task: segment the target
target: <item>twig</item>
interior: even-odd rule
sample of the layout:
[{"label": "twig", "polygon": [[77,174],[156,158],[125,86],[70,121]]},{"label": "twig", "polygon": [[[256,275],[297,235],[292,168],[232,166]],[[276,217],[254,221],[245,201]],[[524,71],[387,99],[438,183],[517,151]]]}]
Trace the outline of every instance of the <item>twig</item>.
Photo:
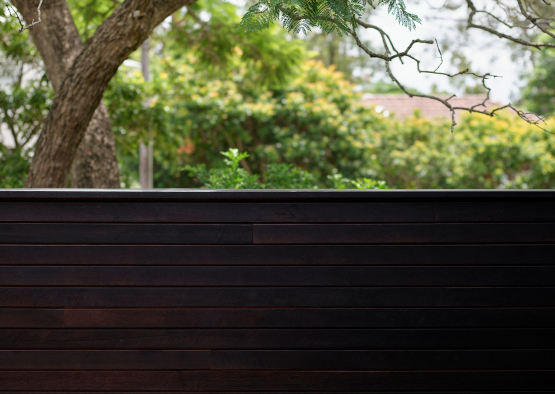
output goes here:
[{"label": "twig", "polygon": [[38,16],[38,20],[36,21],[33,19],[31,23],[26,25],[24,23],[20,17],[18,12],[12,6],[8,4],[7,7],[9,12],[12,17],[17,19],[20,26],[21,26],[19,30],[20,33],[42,22],[41,17],[41,7],[43,3],[43,0],[40,0],[40,2],[37,8]]},{"label": "twig", "polygon": [[[449,109],[451,113],[451,131],[453,132],[456,125],[456,110],[466,111],[472,113],[476,113],[492,117],[502,109],[511,109],[523,120],[532,125],[536,126],[544,131],[551,133],[539,125],[545,122],[545,118],[531,113],[527,113],[515,108],[512,104],[508,104],[490,111],[487,110],[486,103],[490,98],[491,89],[486,84],[487,79],[491,77],[495,78],[500,77],[489,73],[480,75],[465,69],[453,74],[438,71],[443,63],[443,56],[437,40],[425,40],[417,39],[412,41],[403,53],[396,50],[388,35],[380,28],[362,21],[356,20],[357,24],[362,27],[375,30],[379,32],[381,36],[384,49],[384,54],[375,53],[365,46],[359,38],[355,30],[350,30],[349,32],[359,47],[372,58],[378,58],[384,61],[387,74],[390,78],[404,93],[410,97],[419,97],[434,100],[439,102]],[[482,84],[487,92],[485,99],[482,102],[470,107],[455,107],[448,101],[457,96],[453,95],[446,99],[431,95],[415,93],[410,92],[397,78],[392,71],[390,64],[396,57],[402,60],[403,56],[415,61],[419,73],[439,75],[446,76],[450,78],[462,75],[470,75],[481,79]],[[424,70],[420,68],[421,60],[410,54],[409,52],[415,44],[421,43],[428,44],[434,44],[435,41],[440,57],[440,64],[433,70]],[[391,56],[388,43],[388,39],[396,54]],[[536,120],[532,119],[531,116],[535,116]],[[477,109],[482,106],[484,109]]]},{"label": "twig", "polygon": [[[494,35],[498,36],[499,38],[503,38],[525,46],[533,47],[537,49],[541,49],[542,47],[555,48],[555,43],[543,43],[528,41],[512,36],[502,33],[496,30],[486,26],[480,25],[474,23],[474,16],[479,12],[475,6],[472,0],[466,0],[467,5],[471,12],[470,11],[467,24],[467,28],[474,28],[482,30]],[[536,22],[531,22],[538,28],[542,29]]]}]

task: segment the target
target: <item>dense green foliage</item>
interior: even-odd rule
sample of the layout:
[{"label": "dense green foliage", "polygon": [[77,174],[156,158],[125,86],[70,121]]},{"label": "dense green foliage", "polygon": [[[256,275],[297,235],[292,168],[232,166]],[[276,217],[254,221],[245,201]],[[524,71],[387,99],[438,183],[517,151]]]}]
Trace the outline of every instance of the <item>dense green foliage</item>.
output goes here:
[{"label": "dense green foliage", "polygon": [[[34,143],[39,132],[42,123],[49,110],[53,97],[49,82],[44,75],[35,47],[31,44],[28,31],[20,32],[17,20],[10,17],[7,8],[0,6],[0,78],[4,78],[4,83],[0,85],[0,126],[2,130],[0,137],[0,188],[22,188],[26,178]],[[22,83],[25,78],[27,83]]]},{"label": "dense green foliage", "polygon": [[[375,130],[366,146],[374,159],[370,176],[375,179],[384,179],[391,188],[444,188],[471,189],[512,188],[553,188],[555,184],[555,139],[552,134],[546,133],[533,126],[521,121],[513,114],[506,112],[499,117],[489,118],[478,115],[464,115],[453,133],[448,132],[449,124],[448,120],[443,121],[426,119],[416,115],[404,121],[388,121],[384,130]],[[555,121],[550,119],[545,128],[555,133]]]},{"label": "dense green foliage", "polygon": [[546,49],[536,54],[538,58],[534,63],[533,72],[528,76],[526,85],[523,91],[523,101],[529,111],[540,114],[544,116],[555,116],[555,49]]},{"label": "dense green foliage", "polygon": [[22,151],[18,149],[9,149],[0,143],[0,188],[23,188],[26,180],[29,167],[30,153],[29,151]]},{"label": "dense green foliage", "polygon": [[[155,142],[155,182],[156,186],[175,187],[194,186],[189,176],[180,170],[186,164],[205,163],[210,169],[221,164],[218,152],[233,148],[250,152],[252,156],[248,169],[254,173],[265,174],[268,163],[287,163],[312,173],[320,187],[326,186],[328,174],[339,171],[351,179],[363,176],[369,169],[364,146],[366,135],[382,117],[358,103],[361,96],[352,92],[352,85],[332,69],[323,67],[320,62],[308,61],[302,66],[302,76],[292,80],[289,87],[273,91],[257,89],[241,83],[242,75],[237,73],[234,80],[204,80],[201,74],[186,66],[178,67],[168,59],[165,68],[151,84],[144,85],[132,72],[115,80],[106,96],[116,127],[120,158],[135,156],[138,140],[147,138],[145,130],[149,131]],[[129,160],[129,177],[136,173],[137,163]],[[148,96],[155,97],[148,108],[141,109]],[[141,90],[150,86],[152,91]]]},{"label": "dense green foliage", "polygon": [[[495,119],[465,115],[452,135],[447,121],[425,119],[417,115],[403,121],[381,115],[360,103],[361,97],[343,74],[315,59],[302,41],[295,39],[277,25],[255,34],[235,30],[241,19],[233,5],[215,0],[201,0],[191,8],[175,14],[171,20],[156,30],[151,39],[152,80],[145,83],[138,69],[123,65],[104,96],[113,122],[122,179],[127,187],[138,185],[138,146],[141,141],[153,140],[155,153],[155,187],[282,188],[404,188],[553,188],[555,179],[555,156],[554,137],[507,114]],[[17,136],[17,146],[0,145],[0,187],[19,187],[23,185],[37,131],[52,101],[52,93],[28,36],[4,24],[1,32],[4,69],[15,73],[14,83],[0,88],[0,119],[3,129]],[[118,3],[111,0],[69,0],[80,32],[85,40]],[[529,100],[544,105],[551,100],[549,72],[529,85],[544,96],[527,95]],[[34,77],[22,84],[18,71],[35,67]],[[547,129],[555,132],[554,120],[548,120]],[[550,69],[547,55],[541,68]],[[250,156],[240,156],[240,152],[249,152]]]}]

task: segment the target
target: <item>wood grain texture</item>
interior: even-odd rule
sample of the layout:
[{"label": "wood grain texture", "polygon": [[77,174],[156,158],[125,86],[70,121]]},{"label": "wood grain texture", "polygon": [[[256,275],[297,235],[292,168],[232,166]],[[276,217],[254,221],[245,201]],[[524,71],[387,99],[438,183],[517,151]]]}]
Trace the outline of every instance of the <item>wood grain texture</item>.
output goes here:
[{"label": "wood grain texture", "polygon": [[545,202],[537,201],[535,202],[459,202],[455,203],[449,202],[438,202],[434,203],[435,220],[437,222],[555,222],[555,202]]},{"label": "wood grain texture", "polygon": [[116,190],[34,189],[1,189],[0,194],[0,200],[7,202],[36,201],[61,202],[79,201],[96,202],[195,202],[211,202],[215,201],[226,202],[337,202],[424,202],[467,202],[471,201],[484,202],[555,202],[555,194],[554,190],[462,190],[451,189],[437,190],[374,190],[332,189],[306,190],[292,189],[240,190],[224,189],[220,190],[206,189],[188,189]]},{"label": "wood grain texture", "polygon": [[213,366],[211,352],[206,350],[167,351],[151,350],[119,351],[104,350],[100,351],[90,350],[66,350],[50,351],[46,350],[34,351],[8,350],[0,350],[0,370],[210,370]]},{"label": "wood grain texture", "polygon": [[431,329],[427,328],[409,329],[344,329],[338,328],[296,329],[158,329],[4,329],[0,330],[0,349],[32,350],[81,349],[89,350],[146,349],[178,350],[197,349],[237,349],[241,350],[258,349],[345,349],[349,350],[404,349],[444,350],[455,349],[555,349],[555,328],[465,328]]},{"label": "wood grain texture", "polygon": [[[517,394],[521,393],[542,394],[553,394],[553,391],[538,391],[534,390],[518,391],[487,391],[473,390],[471,394]],[[85,392],[88,394],[154,394],[164,393],[164,391],[157,390],[156,392],[148,391],[143,391],[139,392],[133,391],[119,391]],[[215,392],[207,391],[198,392],[192,391],[181,391],[171,391],[171,393],[176,393],[183,394],[187,393],[218,394],[237,394],[237,391],[231,392],[219,391]],[[262,392],[258,391],[249,391],[248,394],[306,394],[305,390],[302,392],[288,391],[284,392],[280,391]],[[0,391],[3,394],[44,394],[44,391]],[[374,391],[373,389],[372,394],[407,394],[407,391]],[[410,391],[410,393],[417,394],[429,394],[434,393],[429,391]],[[454,391],[450,390],[448,394],[468,394],[468,391]],[[328,391],[311,391],[310,394],[322,394],[329,393]],[[63,394],[83,394],[83,392],[67,391]]]},{"label": "wood grain texture", "polygon": [[0,223],[0,242],[14,244],[142,244],[252,244],[252,226],[245,224],[119,224],[20,224]]},{"label": "wood grain texture", "polygon": [[[69,328],[243,328],[383,328],[428,327],[539,327],[551,328],[555,326],[555,308],[452,308],[378,308],[360,309],[356,308],[344,309],[329,308],[263,309],[254,308],[166,309],[102,309],[68,308],[64,310],[65,326]],[[28,328],[41,327],[38,321],[35,325]]]},{"label": "wood grain texture", "polygon": [[58,267],[28,266],[24,267],[0,266],[0,286],[305,286],[481,286],[552,286],[555,275],[555,266],[504,267],[500,266],[490,267],[345,267],[228,267],[222,266],[208,267]]},{"label": "wood grain texture", "polygon": [[96,222],[163,223],[256,223],[273,222],[277,223],[330,222],[345,223],[434,222],[433,204],[429,203],[281,203],[202,203],[189,202],[177,203],[106,202],[1,202],[0,207],[0,222]]},{"label": "wood grain texture", "polygon": [[206,266],[237,265],[241,266],[254,265],[386,265],[390,266],[403,265],[555,265],[555,245],[514,245],[503,245],[255,245],[225,245],[192,245],[180,246],[172,245],[158,246],[126,245],[0,245],[0,261],[2,265],[147,265],[151,266],[166,265],[191,265]]},{"label": "wood grain texture", "polygon": [[48,391],[129,391],[137,390],[146,391],[280,391],[340,391],[405,390],[417,391],[422,390],[439,391],[466,390],[552,390],[555,371],[423,371],[354,372],[328,371],[319,372],[249,371],[118,371],[111,372],[95,371],[80,372],[37,371],[0,371],[0,384],[5,391],[43,390]]},{"label": "wood grain texture", "polygon": [[43,328],[56,327],[64,327],[64,314],[63,309],[40,308],[0,308],[0,328],[39,327]]},{"label": "wood grain texture", "polygon": [[0,307],[321,307],[505,307],[555,307],[555,287],[550,287],[0,287]]},{"label": "wood grain texture", "polygon": [[549,223],[528,224],[489,223],[486,224],[343,224],[255,224],[253,228],[253,240],[255,244],[401,244],[420,244],[433,243],[437,244],[456,243],[555,243],[555,224]]},{"label": "wood grain texture", "polygon": [[555,350],[549,350],[365,350],[239,350],[134,350],[124,351],[102,350],[0,350],[0,371],[10,371],[39,370],[43,371],[130,370],[248,370],[252,371],[263,370],[331,371],[342,370],[358,371],[362,370],[385,371],[420,370],[482,370],[555,369]]},{"label": "wood grain texture", "polygon": [[484,370],[555,369],[555,350],[547,350],[433,350],[417,351],[413,350],[333,351],[320,350],[316,351],[298,351],[294,350],[272,351],[265,350],[247,351],[211,351],[212,369],[237,370],[355,370],[391,371],[404,370]]}]

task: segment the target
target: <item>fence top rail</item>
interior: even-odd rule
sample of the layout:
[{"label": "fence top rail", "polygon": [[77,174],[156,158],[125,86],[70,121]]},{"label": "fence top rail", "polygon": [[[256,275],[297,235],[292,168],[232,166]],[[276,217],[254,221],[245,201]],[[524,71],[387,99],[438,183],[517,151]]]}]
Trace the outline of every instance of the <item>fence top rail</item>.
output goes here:
[{"label": "fence top rail", "polygon": [[206,202],[217,201],[240,202],[305,201],[384,202],[407,201],[500,201],[534,201],[555,202],[555,190],[393,190],[332,190],[328,189],[314,190],[291,189],[285,190],[224,190],[202,189],[162,189],[142,190],[138,189],[130,190],[104,189],[0,189],[0,201],[91,201],[202,201]]}]

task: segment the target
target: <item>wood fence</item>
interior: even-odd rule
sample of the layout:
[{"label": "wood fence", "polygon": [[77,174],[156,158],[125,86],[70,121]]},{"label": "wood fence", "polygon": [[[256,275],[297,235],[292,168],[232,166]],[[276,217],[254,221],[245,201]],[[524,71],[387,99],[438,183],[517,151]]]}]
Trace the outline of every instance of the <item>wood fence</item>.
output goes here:
[{"label": "wood fence", "polygon": [[299,393],[336,392],[393,393],[555,393],[555,191],[44,191],[0,191],[0,393],[205,393]]}]

